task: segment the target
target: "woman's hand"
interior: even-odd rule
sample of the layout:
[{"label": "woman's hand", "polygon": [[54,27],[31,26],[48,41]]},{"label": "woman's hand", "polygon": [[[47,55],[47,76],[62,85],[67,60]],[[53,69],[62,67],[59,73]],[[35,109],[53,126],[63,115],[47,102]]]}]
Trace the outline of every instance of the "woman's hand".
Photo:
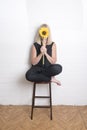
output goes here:
[{"label": "woman's hand", "polygon": [[40,49],[40,50],[43,55],[47,52],[47,48],[44,46],[43,45]]}]

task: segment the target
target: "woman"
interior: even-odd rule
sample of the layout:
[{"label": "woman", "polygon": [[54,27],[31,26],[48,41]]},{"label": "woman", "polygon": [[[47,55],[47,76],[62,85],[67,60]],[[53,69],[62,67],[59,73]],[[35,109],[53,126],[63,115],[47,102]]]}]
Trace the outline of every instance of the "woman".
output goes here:
[{"label": "woman", "polygon": [[31,61],[32,67],[28,70],[26,74],[26,78],[28,81],[37,82],[50,82],[48,81],[54,82],[58,85],[62,85],[61,84],[54,76],[62,72],[62,66],[58,64],[55,64],[57,59],[56,52],[56,44],[53,42],[52,42],[51,38],[50,29],[48,25],[46,24],[42,24],[38,30],[37,33],[35,41],[32,47]]}]

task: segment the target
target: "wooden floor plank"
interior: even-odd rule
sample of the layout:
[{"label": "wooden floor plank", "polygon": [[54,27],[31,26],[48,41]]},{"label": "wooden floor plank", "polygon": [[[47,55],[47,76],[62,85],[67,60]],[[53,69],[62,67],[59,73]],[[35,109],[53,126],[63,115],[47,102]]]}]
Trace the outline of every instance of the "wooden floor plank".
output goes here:
[{"label": "wooden floor plank", "polygon": [[83,106],[85,107],[78,107],[78,110],[80,114],[86,128],[87,130],[87,106]]},{"label": "wooden floor plank", "polygon": [[50,113],[49,108],[45,109],[46,108],[41,109],[39,108],[35,108],[34,111],[33,119],[32,121],[30,117],[31,113],[31,106],[0,106],[0,130],[59,130],[87,130],[87,106],[68,106],[53,106],[53,120],[50,120]]}]

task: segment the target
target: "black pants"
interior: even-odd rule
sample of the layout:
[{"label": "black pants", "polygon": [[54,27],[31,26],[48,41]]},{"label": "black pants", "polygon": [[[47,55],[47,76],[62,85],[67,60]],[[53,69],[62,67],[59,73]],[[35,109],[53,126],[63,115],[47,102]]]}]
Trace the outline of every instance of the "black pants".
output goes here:
[{"label": "black pants", "polygon": [[53,64],[48,67],[44,67],[36,66],[36,65],[31,67],[26,73],[26,78],[28,81],[37,82],[49,82],[51,79],[51,77],[57,75],[62,72],[62,66],[58,64]]}]

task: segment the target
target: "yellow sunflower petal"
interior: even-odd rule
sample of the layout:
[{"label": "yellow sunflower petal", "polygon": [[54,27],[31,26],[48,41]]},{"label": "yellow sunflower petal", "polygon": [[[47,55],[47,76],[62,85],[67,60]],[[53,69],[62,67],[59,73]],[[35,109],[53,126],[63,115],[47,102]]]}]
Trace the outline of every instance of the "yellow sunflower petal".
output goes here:
[{"label": "yellow sunflower petal", "polygon": [[41,29],[40,27],[39,33],[42,38],[47,38],[49,36],[49,32],[48,28],[44,27],[42,27]]}]

